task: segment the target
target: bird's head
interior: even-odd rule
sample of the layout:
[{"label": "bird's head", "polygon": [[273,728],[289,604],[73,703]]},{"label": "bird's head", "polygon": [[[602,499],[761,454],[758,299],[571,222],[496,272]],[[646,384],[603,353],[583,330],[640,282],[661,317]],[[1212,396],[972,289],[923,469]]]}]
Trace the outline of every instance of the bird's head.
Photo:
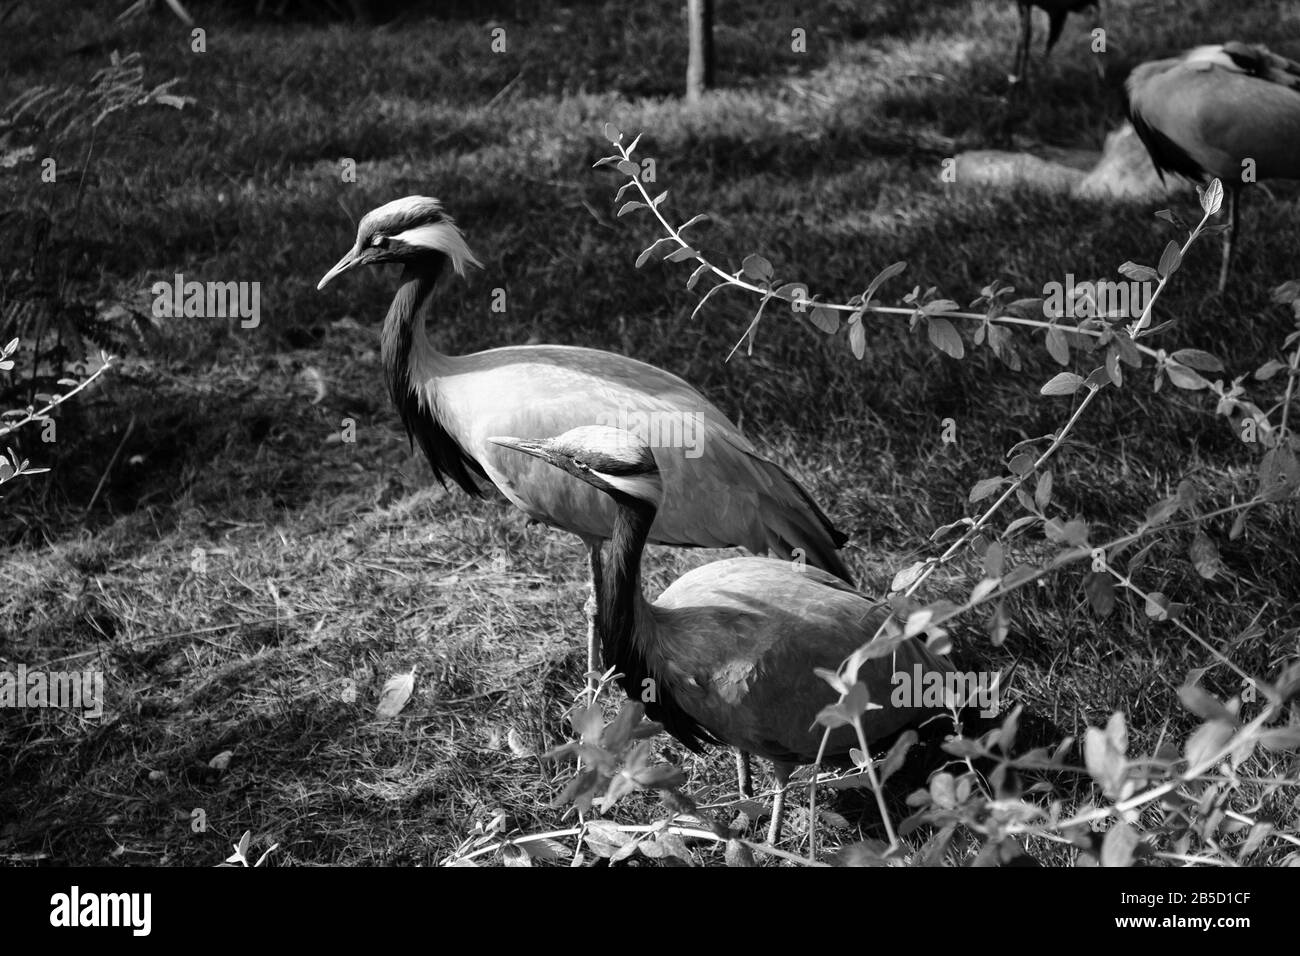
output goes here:
[{"label": "bird's head", "polygon": [[456,273],[463,276],[468,265],[481,266],[467,246],[461,233],[451,218],[445,213],[439,200],[420,196],[408,196],[385,204],[367,213],[359,223],[355,246],[319,280],[318,289],[322,288],[337,276],[355,266],[393,262],[410,263],[433,256],[442,256],[449,260]]},{"label": "bird's head", "polygon": [[495,444],[516,450],[540,459],[574,476],[616,499],[627,497],[658,506],[663,492],[661,475],[650,446],[640,438],[626,430],[608,426],[593,425],[576,427],[556,437],[545,439],[525,439],[509,437],[495,437],[488,439]]}]

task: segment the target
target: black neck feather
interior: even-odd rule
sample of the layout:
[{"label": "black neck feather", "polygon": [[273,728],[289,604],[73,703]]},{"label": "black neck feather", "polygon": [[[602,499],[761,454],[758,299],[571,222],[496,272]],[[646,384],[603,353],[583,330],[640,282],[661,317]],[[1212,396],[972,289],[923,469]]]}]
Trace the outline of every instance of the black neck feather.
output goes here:
[{"label": "black neck feather", "polygon": [[716,738],[684,711],[663,680],[663,675],[653,670],[647,658],[648,645],[656,640],[653,620],[648,613],[637,611],[644,602],[641,591],[640,572],[642,555],[656,512],[655,505],[630,495],[614,493],[617,511],[606,564],[602,574],[599,618],[603,659],[605,667],[614,666],[624,676],[619,680],[629,698],[644,702],[648,718],[663,723],[665,730],[693,751],[700,752],[703,743],[717,743]]},{"label": "black neck feather", "polygon": [[437,417],[437,410],[429,404],[422,404],[417,388],[424,383],[412,383],[410,362],[417,322],[423,324],[432,313],[434,288],[448,260],[442,253],[432,253],[418,261],[409,263],[404,267],[399,288],[391,305],[381,333],[381,354],[390,393],[412,444],[418,441],[436,476],[445,487],[448,477],[471,495],[478,497],[484,495],[475,476],[487,479],[484,470],[456,441]]}]

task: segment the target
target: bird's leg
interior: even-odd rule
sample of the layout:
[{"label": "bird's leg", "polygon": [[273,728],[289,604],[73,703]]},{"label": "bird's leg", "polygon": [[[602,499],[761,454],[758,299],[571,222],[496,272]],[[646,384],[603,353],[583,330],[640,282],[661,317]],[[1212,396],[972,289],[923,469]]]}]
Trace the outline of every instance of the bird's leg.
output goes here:
[{"label": "bird's leg", "polygon": [[753,794],[751,766],[749,753],[740,749],[736,749],[736,764],[739,795],[744,798],[752,798]]},{"label": "bird's leg", "polygon": [[1013,80],[1013,89],[1018,88],[1027,81],[1029,55],[1029,51],[1032,38],[1032,15],[1031,8],[1026,4],[1019,5],[1021,17],[1021,33],[1019,45],[1016,52],[1015,69]]},{"label": "bird's leg", "polygon": [[769,845],[775,846],[780,836],[784,812],[789,779],[794,769],[794,765],[780,762],[774,762],[774,773],[778,788],[773,804],[771,820],[767,837],[767,841]]},{"label": "bird's leg", "polygon": [[1234,246],[1238,223],[1238,214],[1237,187],[1229,186],[1227,190],[1227,196],[1229,207],[1228,226],[1224,236],[1222,261],[1218,289],[1221,296],[1226,288]]},{"label": "bird's leg", "polygon": [[602,566],[601,543],[599,539],[588,540],[590,575],[590,592],[585,607],[587,619],[587,686],[589,703],[594,703],[598,684],[597,680],[599,653],[598,649],[599,629],[598,625],[602,579]]}]

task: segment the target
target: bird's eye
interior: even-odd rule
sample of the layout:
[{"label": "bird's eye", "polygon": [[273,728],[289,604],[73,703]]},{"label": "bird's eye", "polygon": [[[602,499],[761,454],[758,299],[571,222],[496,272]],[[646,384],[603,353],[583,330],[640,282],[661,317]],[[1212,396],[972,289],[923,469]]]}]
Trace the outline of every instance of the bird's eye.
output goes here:
[{"label": "bird's eye", "polygon": [[379,248],[386,248],[388,244],[388,237],[381,235],[375,235],[371,241],[371,246]]}]

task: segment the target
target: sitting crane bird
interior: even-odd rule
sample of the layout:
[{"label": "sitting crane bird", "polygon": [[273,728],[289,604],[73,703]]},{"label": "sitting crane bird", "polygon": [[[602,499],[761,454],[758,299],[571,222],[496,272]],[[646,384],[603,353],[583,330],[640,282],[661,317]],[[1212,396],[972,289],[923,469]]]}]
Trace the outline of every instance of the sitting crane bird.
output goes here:
[{"label": "sitting crane bird", "polygon": [[1049,31],[1044,56],[1049,56],[1060,37],[1069,14],[1081,12],[1089,7],[1095,7],[1100,21],[1100,0],[1017,0],[1021,22],[1021,34],[1017,49],[1014,76],[1015,83],[1022,83],[1026,77],[1030,59],[1030,49],[1032,38],[1032,8],[1036,6],[1048,13]]},{"label": "sitting crane bird", "polygon": [[836,550],[846,541],[807,492],[782,467],[760,456],[739,429],[714,405],[682,379],[662,369],[610,352],[570,346],[542,345],[506,347],[460,356],[444,355],[434,349],[426,335],[440,283],[478,263],[455,224],[436,199],[414,196],[389,202],[362,217],[354,246],[320,281],[318,289],[356,265],[403,263],[400,284],[381,331],[381,353],[390,392],[409,436],[420,445],[440,481],[449,478],[471,495],[482,496],[493,487],[532,518],[579,535],[589,550],[592,596],[588,614],[588,671],[595,671],[601,544],[613,530],[616,508],[604,494],[556,469],[490,443],[487,437],[502,434],[541,439],[580,425],[621,423],[669,434],[669,442],[654,442],[664,496],[648,540],[673,546],[735,547],[799,558],[851,583],[851,576]]},{"label": "sitting crane bird", "polygon": [[[641,594],[641,556],[667,492],[666,476],[650,446],[629,431],[603,426],[582,426],[551,439],[491,438],[497,445],[523,453],[596,489],[616,507],[606,573],[599,587],[602,656],[621,673],[620,683],[632,699],[645,701],[648,716],[696,753],[703,743],[722,742],[773,761],[779,786],[767,839],[774,844],[779,837],[787,781],[795,765],[816,761],[823,731],[815,722],[819,711],[838,696],[813,668],[836,669],[854,650],[870,641],[889,612],[829,573],[766,558],[744,557],[717,561],[685,573],[651,603]],[[878,741],[936,715],[942,710],[892,703],[896,671],[914,682],[924,674],[954,670],[913,637],[897,645],[892,656],[870,658],[858,671],[872,702],[883,706],[863,714],[867,742]],[[853,727],[838,727],[831,735],[826,753],[831,759],[844,759],[859,743]]]},{"label": "sitting crane bird", "polygon": [[1218,287],[1221,294],[1226,287],[1238,223],[1238,193],[1243,183],[1267,178],[1300,179],[1300,64],[1277,55],[1264,46],[1235,42],[1197,47],[1177,57],[1144,63],[1133,69],[1126,83],[1131,120],[1161,177],[1168,171],[1199,182],[1211,177],[1221,179],[1230,206]]}]

